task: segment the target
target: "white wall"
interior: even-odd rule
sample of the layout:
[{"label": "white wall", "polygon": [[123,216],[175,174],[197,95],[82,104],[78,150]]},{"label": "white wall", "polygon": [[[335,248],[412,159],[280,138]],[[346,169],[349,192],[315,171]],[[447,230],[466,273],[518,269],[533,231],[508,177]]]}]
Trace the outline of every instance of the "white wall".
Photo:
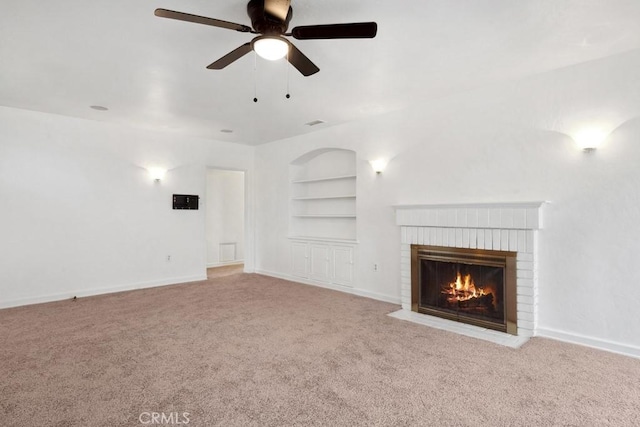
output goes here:
[{"label": "white wall", "polygon": [[[245,169],[251,174],[253,149],[245,146],[109,125],[103,123],[0,107],[0,307],[86,295],[102,292],[202,279],[206,276],[205,217],[203,209],[192,211],[172,210],[172,193],[205,195],[206,167]],[[161,183],[152,182],[145,168],[151,166],[160,166],[170,169]]]},{"label": "white wall", "polygon": [[207,174],[207,185],[205,210],[206,214],[207,266],[212,267],[227,263],[220,258],[220,243],[235,243],[235,262],[242,261],[244,257],[244,233],[245,187],[244,172],[214,169],[208,169]]},{"label": "white wall", "polygon": [[[636,167],[640,154],[640,81],[636,75],[640,65],[640,51],[625,54],[444,99],[430,99],[408,111],[399,111],[357,123],[334,126],[318,132],[256,148],[256,197],[257,270],[283,274],[290,272],[290,250],[287,238],[287,193],[277,190],[287,188],[287,163],[310,150],[331,146],[356,150],[358,157],[358,288],[386,299],[399,298],[399,229],[394,225],[393,204],[519,201],[549,200],[540,239],[540,278],[539,329],[548,335],[602,347],[616,348],[616,343],[629,352],[640,352],[640,337],[636,325],[640,324],[640,271],[634,267],[640,252],[640,175]],[[602,120],[615,129],[601,149],[589,155],[580,152],[566,134],[581,124],[590,124]],[[384,173],[376,177],[367,162],[379,157],[393,158]],[[373,263],[380,264],[380,272],[373,272]]]}]

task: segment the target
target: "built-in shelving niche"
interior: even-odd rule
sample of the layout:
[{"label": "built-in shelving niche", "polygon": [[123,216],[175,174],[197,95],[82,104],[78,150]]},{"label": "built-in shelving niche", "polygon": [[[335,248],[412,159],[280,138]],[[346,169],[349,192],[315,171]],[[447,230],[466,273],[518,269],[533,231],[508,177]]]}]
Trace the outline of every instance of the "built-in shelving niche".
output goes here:
[{"label": "built-in shelving niche", "polygon": [[310,238],[352,242],[356,241],[356,155],[354,151],[341,149],[329,148],[315,150],[306,154],[291,162],[290,167],[291,206],[290,225],[290,238]]}]

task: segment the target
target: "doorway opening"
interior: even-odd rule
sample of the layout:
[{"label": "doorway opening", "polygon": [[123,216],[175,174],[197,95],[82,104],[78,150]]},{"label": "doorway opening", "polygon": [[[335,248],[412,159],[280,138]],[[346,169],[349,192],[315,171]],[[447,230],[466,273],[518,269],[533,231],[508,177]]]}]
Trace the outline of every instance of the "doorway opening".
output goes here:
[{"label": "doorway opening", "polygon": [[214,169],[207,169],[205,217],[206,215],[206,224],[205,228],[207,249],[206,253],[207,277],[217,277],[221,275],[234,274],[242,271],[245,253],[245,171]]}]

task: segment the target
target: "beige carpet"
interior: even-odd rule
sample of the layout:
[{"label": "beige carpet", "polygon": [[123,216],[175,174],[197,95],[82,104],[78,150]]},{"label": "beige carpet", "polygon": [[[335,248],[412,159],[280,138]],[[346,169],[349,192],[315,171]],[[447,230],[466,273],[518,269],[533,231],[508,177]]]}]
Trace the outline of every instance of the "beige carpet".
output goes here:
[{"label": "beige carpet", "polygon": [[519,351],[387,317],[398,306],[345,294],[256,275],[236,274],[202,282],[0,310],[0,419],[2,426],[150,426],[152,413],[164,414],[165,421],[184,422],[183,413],[188,413],[189,426],[278,426],[301,425],[346,426],[362,425],[479,426],[640,426],[640,360],[543,339],[533,339]]}]

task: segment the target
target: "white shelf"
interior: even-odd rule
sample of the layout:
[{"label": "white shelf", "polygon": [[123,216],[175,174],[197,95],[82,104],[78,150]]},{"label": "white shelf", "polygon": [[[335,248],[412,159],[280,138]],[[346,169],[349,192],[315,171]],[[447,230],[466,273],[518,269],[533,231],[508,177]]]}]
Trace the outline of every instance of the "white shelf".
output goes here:
[{"label": "white shelf", "polygon": [[293,200],[299,201],[318,200],[342,199],[355,199],[356,195],[354,194],[352,195],[347,195],[325,196],[317,196],[295,197],[291,199]]},{"label": "white shelf", "polygon": [[309,241],[328,242],[332,243],[353,244],[358,244],[359,242],[358,240],[352,239],[328,238],[323,237],[305,236],[288,236],[288,239],[292,240]]},{"label": "white shelf", "polygon": [[357,175],[342,175],[340,176],[336,176],[320,178],[297,180],[292,181],[292,183],[297,184],[308,183],[319,182],[336,180],[349,179],[355,179]]},{"label": "white shelf", "polygon": [[290,190],[290,209],[289,236],[301,236],[303,241],[312,241],[303,237],[308,236],[328,242],[352,243],[356,236],[356,214],[357,188],[356,157],[355,152],[349,150],[333,149],[323,149],[310,152],[293,161],[290,166],[289,184]]},{"label": "white shelf", "polygon": [[355,219],[357,215],[353,214],[304,214],[300,215],[293,215],[293,217],[302,218],[351,218]]}]

